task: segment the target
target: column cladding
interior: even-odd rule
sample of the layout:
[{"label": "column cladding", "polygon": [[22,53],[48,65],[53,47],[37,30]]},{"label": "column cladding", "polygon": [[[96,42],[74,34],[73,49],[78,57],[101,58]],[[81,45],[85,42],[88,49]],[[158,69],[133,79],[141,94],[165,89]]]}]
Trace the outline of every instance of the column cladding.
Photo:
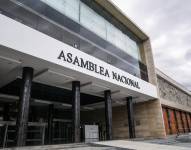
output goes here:
[{"label": "column cladding", "polygon": [[111,91],[109,90],[105,91],[104,90],[105,104],[105,111],[106,125],[106,139],[108,140],[112,140],[112,106]]},{"label": "column cladding", "polygon": [[16,145],[19,146],[25,146],[26,142],[27,134],[28,121],[29,107],[31,95],[31,91],[33,75],[33,68],[28,67],[24,67],[23,69],[22,80],[21,90],[20,95],[19,108],[17,121],[16,125],[17,129],[16,134]]},{"label": "column cladding", "polygon": [[133,103],[133,101],[132,97],[128,97],[127,99],[127,103],[128,117],[129,132],[129,138],[135,138],[135,124],[134,121],[135,123],[134,118]]},{"label": "column cladding", "polygon": [[74,132],[73,137],[74,135],[73,139],[75,143],[79,143],[80,141],[80,82],[78,81],[73,81],[72,84],[72,106],[73,122],[73,134]]}]

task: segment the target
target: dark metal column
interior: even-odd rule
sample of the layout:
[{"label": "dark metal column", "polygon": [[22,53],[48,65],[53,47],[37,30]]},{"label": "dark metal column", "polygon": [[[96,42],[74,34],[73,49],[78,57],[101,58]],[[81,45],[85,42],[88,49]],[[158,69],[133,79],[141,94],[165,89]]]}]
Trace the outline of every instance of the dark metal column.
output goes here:
[{"label": "dark metal column", "polygon": [[78,81],[73,81],[72,84],[72,106],[73,122],[73,139],[75,143],[79,143],[80,141],[80,82]]},{"label": "dark metal column", "polygon": [[53,120],[54,106],[55,105],[51,104],[48,106],[48,144],[52,144],[52,126]]},{"label": "dark metal column", "polygon": [[9,117],[10,119],[9,114],[9,103],[4,103],[3,108],[3,120],[5,121],[9,121]]},{"label": "dark metal column", "polygon": [[29,106],[31,95],[31,90],[33,74],[33,68],[28,67],[24,67],[23,70],[22,79],[22,83],[21,87],[19,109],[17,121],[16,126],[17,126],[16,141],[17,146],[24,146],[26,142],[26,138],[28,122]]},{"label": "dark metal column", "polygon": [[134,117],[133,102],[133,101],[132,97],[127,97],[127,104],[128,118],[129,132],[129,138],[135,138],[136,137],[135,134],[135,128]]},{"label": "dark metal column", "polygon": [[105,104],[105,111],[106,127],[106,139],[108,140],[112,140],[112,106],[111,91],[109,90],[105,91],[104,90]]}]

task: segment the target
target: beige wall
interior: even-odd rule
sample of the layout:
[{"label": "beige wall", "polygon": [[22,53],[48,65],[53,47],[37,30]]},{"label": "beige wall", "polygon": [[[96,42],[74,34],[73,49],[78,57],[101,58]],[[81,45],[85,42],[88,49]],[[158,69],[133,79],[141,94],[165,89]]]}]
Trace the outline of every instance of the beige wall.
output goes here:
[{"label": "beige wall", "polygon": [[135,105],[135,112],[136,132],[136,136],[142,138],[140,137],[147,138],[163,138],[166,136],[165,129],[163,121],[163,117],[161,113],[161,106],[159,102],[159,100],[152,100],[154,101],[143,102],[145,103],[140,103]]},{"label": "beige wall", "polygon": [[[157,105],[160,108],[162,106],[158,105],[157,101],[151,101],[153,102],[148,102],[136,104],[134,104],[134,108],[135,126],[136,138],[146,138],[144,139],[151,138],[163,138],[165,135],[165,133],[163,129],[163,122],[161,125],[162,116],[158,112],[156,108]],[[128,119],[128,115],[126,106],[123,106],[119,107],[114,107],[113,110],[113,135],[114,139],[127,139],[129,138]]]},{"label": "beige wall", "polygon": [[[160,112],[161,108],[161,105],[157,102],[159,101],[153,100],[155,101],[151,101],[142,103],[134,104],[134,108],[135,126],[136,138],[143,138],[147,139],[154,138],[163,138],[167,135],[166,134],[164,129],[163,118]],[[113,137],[116,139],[127,139],[129,138],[128,119],[127,115],[128,115],[126,106],[121,106],[119,107],[114,107],[113,110]]]},{"label": "beige wall", "polygon": [[[152,101],[150,102],[141,103],[137,104],[134,104],[135,127],[136,137],[139,138],[146,138],[144,139],[151,138],[162,138],[166,135],[163,129],[163,123],[161,123],[161,119],[162,121],[163,119],[160,113],[158,113],[158,109],[159,111],[161,106],[157,101]],[[113,138],[116,139],[127,139],[129,138],[128,119],[128,115],[126,106],[121,106],[119,107],[113,107]],[[101,125],[105,125],[105,116],[104,109],[99,109],[99,110],[84,112],[81,113],[81,121],[84,123],[91,123],[95,122],[98,123],[98,122],[103,124]]]},{"label": "beige wall", "polygon": [[114,107],[113,110],[113,138],[116,139],[128,139],[129,137],[128,121],[128,115],[126,106],[123,106],[119,107]]}]

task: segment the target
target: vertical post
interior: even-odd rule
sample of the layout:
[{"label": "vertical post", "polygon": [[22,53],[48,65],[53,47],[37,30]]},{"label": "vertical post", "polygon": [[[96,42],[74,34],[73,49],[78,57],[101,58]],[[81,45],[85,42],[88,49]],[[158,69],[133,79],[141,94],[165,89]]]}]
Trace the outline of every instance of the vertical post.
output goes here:
[{"label": "vertical post", "polygon": [[16,142],[17,146],[24,146],[26,144],[26,140],[28,121],[29,108],[29,104],[31,96],[31,90],[33,74],[33,68],[28,67],[24,67],[23,70],[22,78],[22,82],[20,96],[19,109],[17,121],[16,126],[17,126],[16,137]]},{"label": "vertical post", "polygon": [[189,123],[188,116],[186,112],[185,111],[186,123],[187,121],[188,132],[190,132]]},{"label": "vertical post", "polygon": [[170,109],[168,108],[166,109],[167,113],[167,117],[168,119],[169,131],[171,135],[172,133],[172,129],[171,118]]},{"label": "vertical post", "polygon": [[180,113],[181,121],[183,129],[183,132],[186,133],[185,127],[183,119],[183,115],[181,111],[179,111]]},{"label": "vertical post", "polygon": [[178,135],[179,133],[179,126],[177,116],[175,108],[173,111],[174,113],[176,126],[177,132]]},{"label": "vertical post", "polygon": [[73,81],[72,84],[72,106],[73,122],[73,138],[75,143],[79,143],[80,141],[80,82],[78,81]]},{"label": "vertical post", "polygon": [[[191,112],[189,115],[190,120],[189,118],[190,122],[191,123]],[[191,129],[191,124],[190,125],[190,131]]]},{"label": "vertical post", "polygon": [[111,91],[109,90],[105,91],[104,90],[105,104],[105,110],[106,126],[106,140],[112,140],[112,106]]},{"label": "vertical post", "polygon": [[9,121],[9,103],[4,103],[3,108],[3,120],[5,121]]},{"label": "vertical post", "polygon": [[52,104],[51,103],[48,107],[48,144],[52,144],[52,123],[53,119],[54,105]]},{"label": "vertical post", "polygon": [[[191,122],[191,114],[190,112],[189,116],[190,124]],[[190,125],[190,132],[191,130],[191,123]]]},{"label": "vertical post", "polygon": [[129,132],[129,138],[135,138],[135,130],[134,117],[133,102],[133,101],[132,97],[127,97],[127,104],[128,118]]}]

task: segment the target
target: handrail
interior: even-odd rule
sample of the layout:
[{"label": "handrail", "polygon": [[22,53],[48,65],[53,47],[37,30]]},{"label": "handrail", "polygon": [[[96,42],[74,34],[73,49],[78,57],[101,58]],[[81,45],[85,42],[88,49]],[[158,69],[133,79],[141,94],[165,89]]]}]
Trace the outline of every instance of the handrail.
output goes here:
[{"label": "handrail", "polygon": [[[40,122],[28,122],[28,126],[44,126],[48,124],[43,122],[42,123]],[[14,121],[0,121],[0,124],[6,125],[4,124],[12,125],[16,125],[16,122]]]},{"label": "handrail", "polygon": [[[40,139],[37,140],[41,141],[41,144],[44,145],[45,135],[45,129],[47,125],[47,123],[32,122],[28,122],[28,127],[40,127],[39,132],[42,136]],[[0,121],[0,125],[5,126],[5,129],[3,141],[3,147],[4,149],[6,145],[8,140],[10,139],[8,139],[8,135],[9,129],[8,131],[9,126],[16,126],[16,122],[14,121]],[[26,133],[31,133],[28,129],[29,132]],[[16,133],[16,130],[15,131]]]}]

